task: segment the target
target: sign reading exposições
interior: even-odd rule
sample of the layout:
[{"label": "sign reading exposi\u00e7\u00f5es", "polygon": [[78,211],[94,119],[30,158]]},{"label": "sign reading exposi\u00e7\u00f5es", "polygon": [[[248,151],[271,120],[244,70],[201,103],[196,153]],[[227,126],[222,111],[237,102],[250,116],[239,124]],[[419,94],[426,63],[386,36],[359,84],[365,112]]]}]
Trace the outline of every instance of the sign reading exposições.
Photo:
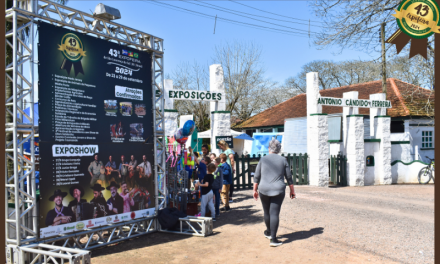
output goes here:
[{"label": "sign reading exposi\u00e7\u00f5es", "polygon": [[170,99],[181,100],[205,101],[221,101],[225,99],[223,93],[219,92],[202,91],[192,90],[169,90],[168,96]]},{"label": "sign reading exposi\u00e7\u00f5es", "polygon": [[337,98],[325,97],[322,97],[318,98],[318,105],[334,106],[347,107],[373,108],[392,108],[391,103],[390,101],[386,100],[371,100],[357,99]]}]

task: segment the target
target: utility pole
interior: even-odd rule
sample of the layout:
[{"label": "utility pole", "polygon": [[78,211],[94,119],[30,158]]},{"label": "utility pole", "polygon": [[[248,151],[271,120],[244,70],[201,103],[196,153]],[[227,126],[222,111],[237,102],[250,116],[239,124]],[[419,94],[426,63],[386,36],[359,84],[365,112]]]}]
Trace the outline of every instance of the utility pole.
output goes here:
[{"label": "utility pole", "polygon": [[381,26],[380,36],[381,36],[382,55],[382,93],[385,93],[385,97],[387,93],[386,80],[386,65],[385,38],[385,23],[382,23]]}]

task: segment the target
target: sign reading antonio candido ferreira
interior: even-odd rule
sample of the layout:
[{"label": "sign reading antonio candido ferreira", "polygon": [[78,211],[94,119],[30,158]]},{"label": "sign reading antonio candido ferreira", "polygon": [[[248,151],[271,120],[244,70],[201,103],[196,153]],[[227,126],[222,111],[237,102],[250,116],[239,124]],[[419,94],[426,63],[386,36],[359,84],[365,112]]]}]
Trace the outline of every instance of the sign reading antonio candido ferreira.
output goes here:
[{"label": "sign reading antonio candido ferreira", "polygon": [[389,100],[377,100],[355,99],[339,98],[323,97],[319,97],[318,100],[318,105],[336,106],[347,107],[373,108],[392,108],[391,103]]},{"label": "sign reading antonio candido ferreira", "polygon": [[223,93],[219,92],[202,91],[194,90],[174,90],[174,89],[168,91],[168,96],[170,99],[181,100],[186,100],[207,101],[220,101],[224,100],[224,96]]}]

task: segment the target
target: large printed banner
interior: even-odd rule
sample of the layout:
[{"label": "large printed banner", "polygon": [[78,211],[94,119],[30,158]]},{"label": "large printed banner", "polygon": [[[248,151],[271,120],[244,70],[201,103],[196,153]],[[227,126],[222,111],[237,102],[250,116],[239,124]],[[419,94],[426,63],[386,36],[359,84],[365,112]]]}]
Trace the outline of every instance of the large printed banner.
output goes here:
[{"label": "large printed banner", "polygon": [[40,214],[42,218],[40,222],[40,238],[48,237],[66,233],[82,231],[91,228],[154,215],[155,205],[154,195],[155,191],[153,166],[154,162],[153,130],[151,54],[145,52],[41,22],[39,26],[39,46],[38,50],[40,134]]}]

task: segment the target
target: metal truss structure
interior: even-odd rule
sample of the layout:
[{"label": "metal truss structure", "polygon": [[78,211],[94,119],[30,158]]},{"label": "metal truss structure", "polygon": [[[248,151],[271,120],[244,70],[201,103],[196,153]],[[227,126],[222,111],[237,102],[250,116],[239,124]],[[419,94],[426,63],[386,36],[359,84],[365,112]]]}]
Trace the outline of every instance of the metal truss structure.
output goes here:
[{"label": "metal truss structure", "polygon": [[162,229],[159,225],[159,231],[161,232],[178,234],[204,237],[213,234],[213,222],[211,217],[196,217],[188,216],[183,218],[179,218],[180,225],[180,229],[176,231],[177,230],[170,230]]},{"label": "metal truss structure", "polygon": [[[5,1],[6,33],[5,37],[6,47],[5,54],[11,59],[6,64],[5,85],[12,88],[12,93],[5,101],[6,120],[5,129],[6,133],[5,186],[6,219],[5,223],[7,250],[10,263],[45,263],[50,261],[56,263],[58,258],[67,260],[71,263],[79,263],[80,258],[84,262],[88,252],[70,248],[89,249],[110,244],[122,240],[157,231],[156,217],[140,219],[44,240],[39,239],[39,216],[35,175],[35,155],[32,146],[29,158],[25,157],[23,144],[29,142],[33,147],[35,134],[34,117],[34,95],[35,79],[34,68],[38,62],[36,50],[36,23],[43,21],[102,39],[125,45],[132,48],[149,52],[152,57],[152,83],[154,122],[154,139],[146,142],[152,144],[156,158],[154,163],[156,211],[165,206],[166,196],[164,128],[164,82],[163,39],[148,34],[53,2],[49,0],[13,0]],[[7,202],[13,198],[14,208],[9,211]],[[13,175],[8,174],[8,162],[13,165]],[[63,240],[61,248],[49,244],[59,243]],[[26,114],[24,109],[30,106],[30,113]],[[6,5],[12,1],[12,7]],[[86,242],[80,242],[87,236]]]}]

